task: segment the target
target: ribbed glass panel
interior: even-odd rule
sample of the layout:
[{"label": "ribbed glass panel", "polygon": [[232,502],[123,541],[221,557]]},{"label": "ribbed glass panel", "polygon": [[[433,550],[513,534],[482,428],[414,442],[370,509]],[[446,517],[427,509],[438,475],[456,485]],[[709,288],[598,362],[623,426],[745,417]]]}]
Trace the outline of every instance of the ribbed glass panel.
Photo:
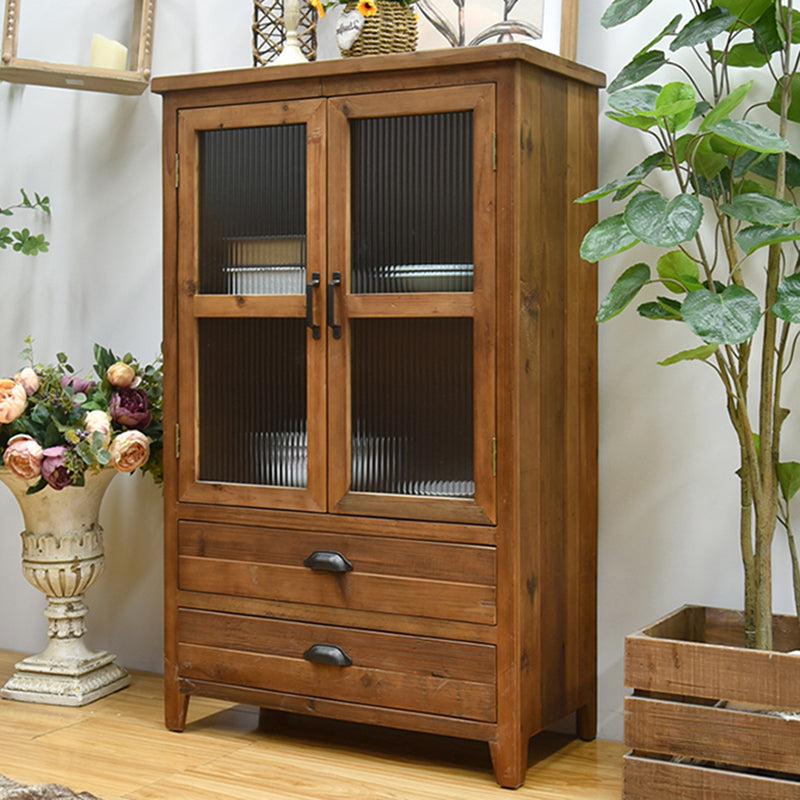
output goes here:
[{"label": "ribbed glass panel", "polygon": [[351,321],[352,362],[352,489],[357,491],[430,496],[467,497],[474,495],[473,470],[473,401],[472,318],[403,319],[355,319]]},{"label": "ribbed glass panel", "polygon": [[208,294],[301,294],[305,286],[306,132],[304,124],[208,131],[199,134],[200,169],[199,206],[199,292]]},{"label": "ribbed glass panel", "polygon": [[200,319],[198,323],[199,345],[199,431],[199,476],[201,480],[304,488],[307,482],[305,329],[303,319],[269,319]]},{"label": "ribbed glass panel", "polygon": [[352,160],[352,291],[359,293],[471,291],[473,271],[473,173],[472,111],[355,120],[351,122]]}]

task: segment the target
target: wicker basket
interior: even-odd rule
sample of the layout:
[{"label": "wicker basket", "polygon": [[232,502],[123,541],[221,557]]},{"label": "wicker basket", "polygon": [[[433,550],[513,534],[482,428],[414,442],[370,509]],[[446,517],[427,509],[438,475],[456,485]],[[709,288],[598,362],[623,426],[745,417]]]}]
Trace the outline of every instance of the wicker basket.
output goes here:
[{"label": "wicker basket", "polygon": [[[411,7],[394,0],[376,0],[377,13],[365,18],[361,33],[349,49],[340,51],[344,57],[408,52],[416,51],[418,35],[416,14]],[[345,12],[357,9],[357,3],[349,2],[345,7]]]}]

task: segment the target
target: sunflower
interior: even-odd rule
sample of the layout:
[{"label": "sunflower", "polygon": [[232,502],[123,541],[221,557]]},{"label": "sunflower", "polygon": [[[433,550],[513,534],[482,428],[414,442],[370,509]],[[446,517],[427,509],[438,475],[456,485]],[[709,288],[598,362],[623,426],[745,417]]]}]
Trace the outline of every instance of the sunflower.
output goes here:
[{"label": "sunflower", "polygon": [[365,17],[374,15],[377,11],[376,0],[359,0],[357,10]]}]

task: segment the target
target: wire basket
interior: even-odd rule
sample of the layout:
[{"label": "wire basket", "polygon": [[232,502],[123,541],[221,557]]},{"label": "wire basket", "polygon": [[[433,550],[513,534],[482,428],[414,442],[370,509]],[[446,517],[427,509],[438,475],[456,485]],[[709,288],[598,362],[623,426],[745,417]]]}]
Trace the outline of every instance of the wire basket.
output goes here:
[{"label": "wire basket", "polygon": [[[394,53],[411,52],[416,50],[418,37],[417,18],[412,8],[394,0],[376,0],[377,10],[375,14],[365,17],[361,33],[349,49],[340,51],[344,57]],[[345,13],[357,9],[357,2],[348,2],[345,7]]]},{"label": "wire basket", "polygon": [[[286,33],[283,19],[284,7],[283,0],[254,0],[254,8],[252,32],[253,67],[263,66],[274,60],[282,51]],[[316,34],[317,22],[317,14],[313,7],[307,3],[301,3],[300,16],[297,33],[303,55],[310,61],[316,60],[317,40]]]}]

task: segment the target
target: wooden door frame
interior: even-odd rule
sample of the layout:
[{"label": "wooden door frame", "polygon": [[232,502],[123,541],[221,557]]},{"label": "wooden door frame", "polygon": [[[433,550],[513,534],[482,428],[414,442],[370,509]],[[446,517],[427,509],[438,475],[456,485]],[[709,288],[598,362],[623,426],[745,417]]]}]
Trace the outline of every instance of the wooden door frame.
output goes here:
[{"label": "wooden door frame", "polygon": [[577,43],[578,15],[579,0],[561,0],[560,50],[559,51],[560,55],[573,61],[576,59]]}]

